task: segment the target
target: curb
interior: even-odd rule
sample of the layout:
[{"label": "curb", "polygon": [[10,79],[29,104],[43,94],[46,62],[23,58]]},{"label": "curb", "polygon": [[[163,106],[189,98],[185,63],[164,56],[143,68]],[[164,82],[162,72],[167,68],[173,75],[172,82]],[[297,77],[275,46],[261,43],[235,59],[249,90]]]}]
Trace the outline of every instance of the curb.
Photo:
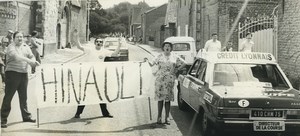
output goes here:
[{"label": "curb", "polygon": [[139,47],[154,57],[156,56],[151,52],[139,45],[137,46]]},{"label": "curb", "polygon": [[81,54],[70,59],[63,62],[61,63],[67,63],[76,59],[85,55],[86,53],[84,50],[82,54],[81,52]]}]

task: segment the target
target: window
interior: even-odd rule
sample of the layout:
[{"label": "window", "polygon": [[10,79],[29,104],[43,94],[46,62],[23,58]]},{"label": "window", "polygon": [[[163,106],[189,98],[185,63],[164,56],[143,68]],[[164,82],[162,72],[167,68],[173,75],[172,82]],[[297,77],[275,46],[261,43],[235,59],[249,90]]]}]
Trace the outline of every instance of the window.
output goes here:
[{"label": "window", "polygon": [[173,51],[189,51],[190,49],[190,44],[186,43],[174,43],[173,46]]},{"label": "window", "polygon": [[287,83],[280,72],[276,66],[277,65],[269,64],[216,64],[214,69],[213,84],[215,86],[221,85],[226,86],[233,86],[237,85],[248,86],[250,85],[268,87],[263,85],[269,85],[274,89],[279,89],[277,88],[284,89],[288,89],[289,87]]},{"label": "window", "polygon": [[202,62],[199,69],[197,73],[198,77],[196,77],[202,81],[204,81],[205,77],[206,70],[207,66],[207,63],[203,61]]},{"label": "window", "polygon": [[197,71],[201,63],[201,62],[202,61],[198,60],[196,61],[195,61],[189,73],[189,75],[190,75],[194,77],[199,77],[195,74],[197,74]]}]

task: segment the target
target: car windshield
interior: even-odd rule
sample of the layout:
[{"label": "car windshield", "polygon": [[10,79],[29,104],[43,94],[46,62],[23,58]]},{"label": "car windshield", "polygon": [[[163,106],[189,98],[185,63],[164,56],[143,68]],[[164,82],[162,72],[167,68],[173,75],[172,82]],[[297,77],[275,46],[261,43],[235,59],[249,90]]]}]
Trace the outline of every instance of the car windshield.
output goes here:
[{"label": "car windshield", "polygon": [[270,64],[215,64],[214,73],[213,85],[216,86],[222,85],[225,86],[254,86],[252,85],[259,86],[277,88],[284,89],[288,89],[289,87],[286,82],[278,68],[277,69],[276,65]]},{"label": "car windshield", "polygon": [[111,47],[118,46],[118,41],[106,41],[104,45],[106,47]]},{"label": "car windshield", "polygon": [[174,43],[173,46],[173,51],[189,51],[190,49],[190,45],[187,43]]}]

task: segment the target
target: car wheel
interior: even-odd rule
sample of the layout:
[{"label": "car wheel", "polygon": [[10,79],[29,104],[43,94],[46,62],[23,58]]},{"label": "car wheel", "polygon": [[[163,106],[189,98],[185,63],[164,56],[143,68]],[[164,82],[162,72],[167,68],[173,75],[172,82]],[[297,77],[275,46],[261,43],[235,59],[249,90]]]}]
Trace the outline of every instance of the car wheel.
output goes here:
[{"label": "car wheel", "polygon": [[187,103],[182,99],[182,94],[180,89],[180,85],[178,83],[177,90],[178,88],[178,93],[177,97],[178,105],[179,109],[183,111],[187,111],[188,107]]},{"label": "car wheel", "polygon": [[211,136],[212,134],[212,129],[209,121],[207,115],[203,112],[205,111],[201,112],[199,116],[200,116],[200,129],[202,136]]}]

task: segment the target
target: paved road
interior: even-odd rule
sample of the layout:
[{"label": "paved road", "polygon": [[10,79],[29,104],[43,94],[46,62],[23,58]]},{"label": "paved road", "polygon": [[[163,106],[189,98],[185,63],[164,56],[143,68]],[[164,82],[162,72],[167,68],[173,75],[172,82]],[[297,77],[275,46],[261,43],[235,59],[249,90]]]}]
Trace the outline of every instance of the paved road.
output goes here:
[{"label": "paved road", "polygon": [[[147,97],[138,99],[113,103],[108,104],[108,109],[114,116],[114,118],[103,118],[99,109],[99,105],[87,105],[80,119],[73,119],[76,109],[74,106],[64,107],[52,107],[39,109],[40,125],[38,129],[35,123],[25,123],[21,122],[21,114],[18,106],[19,106],[17,96],[15,96],[12,103],[12,110],[8,120],[9,127],[5,129],[2,129],[2,136],[46,136],[50,135],[63,136],[67,135],[72,136],[76,135],[80,136],[84,135],[89,136],[101,135],[126,136],[158,136],[162,135],[179,136],[188,134],[189,126],[189,121],[192,119],[193,113],[187,113],[179,111],[177,107],[177,103],[173,101],[172,106],[171,115],[174,120],[171,120],[171,125],[163,125],[159,126],[155,125],[156,115],[157,117],[156,103],[152,98],[150,99],[152,112],[152,119],[150,121],[149,102]],[[129,45],[130,61],[142,61],[144,57],[152,58],[152,56],[137,46],[133,45]],[[29,97],[28,101],[29,109],[32,113],[33,117],[37,117],[36,107],[37,107],[32,85],[30,86],[28,91]],[[86,47],[87,51],[87,54],[81,58],[74,60],[76,62],[86,62],[97,61],[97,59],[91,57],[95,52],[93,47]],[[198,131],[194,130],[192,135],[199,135]],[[34,80],[30,80],[30,84],[34,84]]]},{"label": "paved road", "polygon": [[[172,104],[171,109],[171,125],[163,125],[159,126],[155,125],[157,113],[157,106],[155,101],[151,97],[152,120],[150,120],[148,97],[125,101],[112,103],[108,104],[108,109],[114,116],[114,118],[103,118],[101,114],[99,105],[87,105],[80,119],[73,119],[76,110],[76,106],[62,107],[52,107],[39,109],[40,119],[40,126],[38,129],[36,124],[32,123],[25,123],[21,122],[21,114],[18,106],[19,106],[17,96],[14,97],[12,104],[12,110],[8,120],[9,127],[5,129],[2,129],[2,136],[60,136],[183,136],[200,136],[200,130],[199,132],[200,125],[195,118],[195,122],[192,126],[193,118],[197,116],[193,111],[183,112],[178,109],[176,97],[177,97],[177,92],[175,89],[175,100]],[[130,61],[142,61],[144,57],[152,58],[151,55],[135,45],[129,45]],[[37,117],[36,106],[37,108],[36,101],[32,86],[30,86],[28,91],[29,97],[28,101],[29,109],[32,113],[33,117]],[[75,62],[87,62],[96,61],[98,60],[92,57],[95,52],[92,46],[90,47],[86,47],[87,51],[86,55],[73,61]],[[30,84],[34,84],[34,80],[30,80]],[[246,135],[239,133],[235,136],[242,135]],[[1,101],[3,96],[1,92]],[[252,136],[254,134],[246,134]],[[275,136],[275,134],[271,135]]]}]

